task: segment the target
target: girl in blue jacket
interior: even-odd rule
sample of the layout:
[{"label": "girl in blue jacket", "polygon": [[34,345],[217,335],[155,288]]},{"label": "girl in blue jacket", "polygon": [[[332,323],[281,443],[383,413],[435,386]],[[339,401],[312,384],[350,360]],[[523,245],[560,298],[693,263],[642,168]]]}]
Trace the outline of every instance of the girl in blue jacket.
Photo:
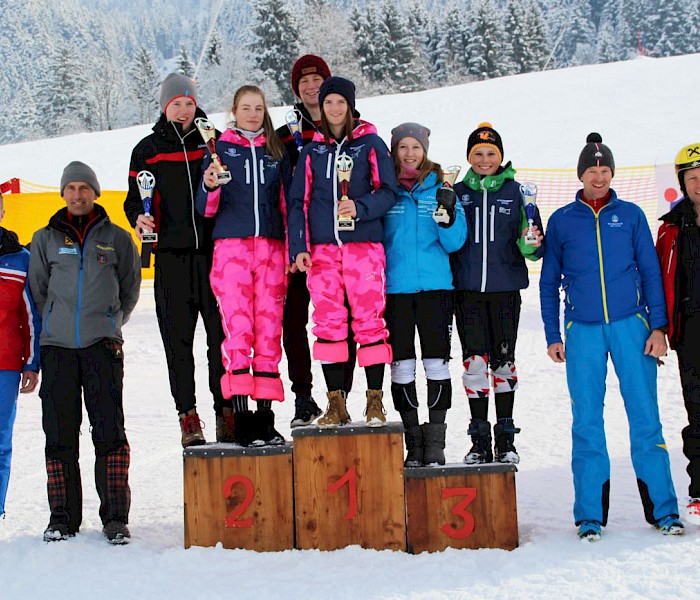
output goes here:
[{"label": "girl in blue jacket", "polygon": [[[387,306],[385,315],[389,331],[394,360],[391,367],[391,389],[394,405],[404,423],[407,454],[404,466],[417,467],[432,463],[445,464],[446,411],[451,405],[452,392],[448,362],[450,353],[450,334],[453,310],[453,286],[448,254],[461,248],[466,238],[466,223],[463,210],[450,188],[443,188],[441,167],[427,157],[430,129],[416,123],[403,123],[392,130],[391,147],[399,185],[398,201],[386,215],[384,222],[384,240],[387,262]],[[417,328],[420,339],[422,360],[427,379],[429,422],[419,426],[417,407],[415,333]],[[449,222],[438,224],[432,217],[438,205],[437,195],[448,210]]]},{"label": "girl in blue jacket", "polygon": [[515,361],[515,348],[521,301],[520,290],[528,286],[528,274],[525,259],[538,260],[543,254],[540,215],[535,211],[534,230],[538,241],[533,245],[525,244],[524,236],[528,225],[518,182],[514,180],[515,170],[509,162],[502,166],[503,147],[500,135],[487,123],[482,123],[468,137],[467,158],[471,168],[462,182],[455,185],[455,192],[465,212],[468,231],[467,243],[452,257],[455,291],[455,314],[464,362],[463,382],[470,404],[471,420],[468,432],[474,445],[463,460],[467,465],[493,461],[491,428],[488,418],[488,402],[491,388],[494,392],[497,422],[494,427],[496,461],[516,464],[520,460],[513,444],[516,429],[513,422],[513,401],[518,379]]}]

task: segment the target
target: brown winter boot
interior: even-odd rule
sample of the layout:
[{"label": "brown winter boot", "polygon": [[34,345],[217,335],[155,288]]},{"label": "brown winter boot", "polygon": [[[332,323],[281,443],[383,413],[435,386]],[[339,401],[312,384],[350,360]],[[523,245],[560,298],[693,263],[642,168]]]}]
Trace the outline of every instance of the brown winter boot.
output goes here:
[{"label": "brown winter boot", "polygon": [[235,443],[234,430],[234,419],[232,409],[224,407],[222,415],[216,415],[216,441],[220,443]]},{"label": "brown winter boot", "polygon": [[366,422],[369,427],[377,427],[385,425],[386,419],[386,413],[382,403],[383,391],[379,390],[367,390],[366,394],[367,398],[367,404],[365,412]]},{"label": "brown winter boot", "polygon": [[204,445],[206,441],[202,432],[202,424],[196,412],[193,408],[188,414],[180,414],[181,438],[181,443],[184,448],[200,445]]},{"label": "brown winter boot", "polygon": [[332,428],[350,422],[350,418],[346,408],[346,393],[342,390],[338,390],[327,393],[328,401],[328,406],[325,414],[317,420],[317,425],[321,428]]}]

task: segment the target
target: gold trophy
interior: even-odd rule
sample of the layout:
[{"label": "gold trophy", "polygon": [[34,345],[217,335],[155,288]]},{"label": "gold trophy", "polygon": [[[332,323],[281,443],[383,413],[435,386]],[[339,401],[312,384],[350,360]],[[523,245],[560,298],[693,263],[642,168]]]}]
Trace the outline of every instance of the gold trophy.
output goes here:
[{"label": "gold trophy", "polygon": [[232,180],[232,174],[223,166],[216,152],[216,130],[212,122],[204,118],[197,118],[194,122],[204,141],[211,154],[212,162],[215,166],[217,170],[217,180],[219,185],[224,185]]},{"label": "gold trophy", "polygon": [[[345,154],[342,154],[337,157],[335,164],[337,174],[340,187],[341,196],[340,201],[347,200],[350,182],[353,166],[353,161],[351,157]],[[337,216],[337,229],[340,231],[354,231],[355,227],[355,222],[353,218],[349,216]]]},{"label": "gold trophy", "polygon": [[[442,187],[450,189],[452,188],[458,176],[461,169],[460,165],[453,165],[445,168],[442,172],[444,182]],[[434,211],[433,216],[434,221],[438,223],[449,223],[450,218],[447,209],[439,203],[436,211]]]}]

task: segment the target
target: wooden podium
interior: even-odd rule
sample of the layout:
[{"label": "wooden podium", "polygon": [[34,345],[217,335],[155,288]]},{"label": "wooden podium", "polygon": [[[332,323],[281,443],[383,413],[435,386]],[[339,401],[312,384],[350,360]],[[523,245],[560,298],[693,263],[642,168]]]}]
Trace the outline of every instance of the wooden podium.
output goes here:
[{"label": "wooden podium", "polygon": [[515,481],[516,466],[510,464],[492,463],[483,465],[471,466],[457,464],[438,467],[408,468],[404,470],[406,497],[408,551],[414,553],[440,551],[449,547],[458,548],[501,548],[511,550],[518,546],[518,532]]},{"label": "wooden podium", "polygon": [[183,453],[184,461],[184,546],[213,546],[220,542],[226,548],[240,548],[261,551],[278,551],[294,548],[294,511],[292,457],[292,447],[290,443],[277,447],[247,448],[229,444],[211,444],[186,448]]},{"label": "wooden podium", "polygon": [[294,446],[294,476],[297,549],[310,549],[332,550],[359,544],[362,548],[406,550],[406,529],[403,472],[403,426],[399,423],[389,423],[382,427],[371,428],[359,423],[331,429],[321,429],[314,427],[300,427],[292,431]]}]

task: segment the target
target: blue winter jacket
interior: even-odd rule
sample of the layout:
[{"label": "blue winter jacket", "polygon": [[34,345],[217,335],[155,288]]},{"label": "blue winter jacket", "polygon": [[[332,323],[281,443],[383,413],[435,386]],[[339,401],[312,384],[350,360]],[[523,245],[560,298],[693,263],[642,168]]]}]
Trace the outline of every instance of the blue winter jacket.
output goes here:
[{"label": "blue winter jacket", "polygon": [[[507,292],[526,288],[529,284],[528,272],[523,253],[526,251],[528,260],[538,260],[544,253],[544,247],[521,246],[522,231],[527,225],[519,183],[513,179],[515,171],[508,163],[503,171],[499,171],[499,176],[506,176],[499,190],[488,189],[497,177],[481,177],[481,189],[475,190],[465,184],[469,177],[476,177],[470,169],[464,181],[456,184],[454,189],[465,213],[468,231],[467,240],[463,247],[451,257],[455,289],[482,292]],[[542,230],[541,217],[536,209],[534,223]]]},{"label": "blue winter jacket", "polygon": [[[305,146],[298,160],[287,205],[288,213],[288,232],[290,256],[292,263],[298,253],[308,251],[307,239],[312,244],[331,244],[340,245],[351,242],[383,242],[382,218],[395,202],[398,190],[393,161],[385,144],[377,134],[373,125],[359,120],[353,132],[353,138],[327,144],[322,134],[316,133],[312,142]],[[354,200],[357,212],[354,231],[337,231],[337,205],[341,195],[335,164],[337,156],[344,153],[353,158],[353,168],[349,188],[349,198]]]},{"label": "blue winter jacket", "polygon": [[[212,235],[213,239],[263,237],[284,240],[285,189],[288,189],[291,179],[291,168],[287,153],[281,160],[268,155],[265,148],[266,138],[263,132],[252,134],[235,129],[227,129],[216,142],[216,151],[222,163],[232,175],[232,180],[209,193],[202,179],[198,187],[195,205],[199,214],[205,217],[216,217]],[[211,154],[207,151],[203,165],[203,173],[211,163]]]},{"label": "blue winter jacket", "polygon": [[548,346],[562,341],[560,330],[560,288],[564,289],[565,323],[578,322],[592,324],[608,323],[638,314],[648,321],[651,330],[667,325],[664,294],[658,260],[651,234],[645,215],[637,205],[619,199],[611,188],[611,197],[607,204],[596,214],[590,206],[581,200],[581,190],[577,193],[575,201],[555,211],[548,221],[546,248],[540,281],[541,312]]},{"label": "blue winter jacket", "polygon": [[400,186],[397,202],[384,217],[384,242],[386,254],[386,291],[390,294],[410,294],[433,290],[453,290],[449,253],[456,251],[464,244],[466,237],[466,223],[463,210],[460,203],[456,202],[456,218],[449,228],[440,227],[433,219],[433,212],[437,209],[436,192],[441,187],[436,173],[430,173],[422,183],[416,183],[410,191]]}]

